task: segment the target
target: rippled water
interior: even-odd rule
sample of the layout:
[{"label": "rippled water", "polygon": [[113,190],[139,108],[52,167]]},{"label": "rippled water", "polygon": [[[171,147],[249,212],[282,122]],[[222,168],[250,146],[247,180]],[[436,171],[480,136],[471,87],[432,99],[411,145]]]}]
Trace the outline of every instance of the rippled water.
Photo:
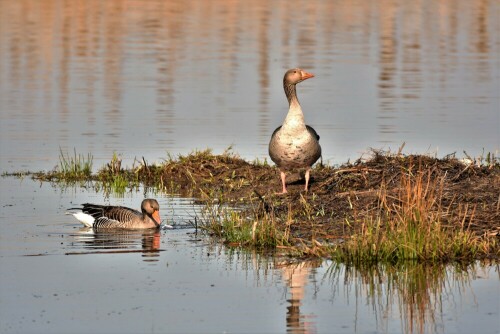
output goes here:
[{"label": "rippled water", "polygon": [[[0,222],[0,333],[205,333],[209,332],[276,333],[391,333],[404,332],[427,333],[497,333],[499,328],[500,269],[498,265],[483,263],[465,267],[411,266],[357,269],[324,261],[296,261],[229,248],[202,238],[192,229],[179,228],[154,232],[102,233],[82,229],[72,216],[65,215],[66,208],[85,201],[104,202],[103,194],[87,189],[53,187],[49,184],[11,178],[0,178],[2,192]],[[159,197],[163,219],[186,224],[199,214],[190,202]],[[140,191],[121,198],[109,198],[112,203],[136,207],[147,192]]]},{"label": "rippled water", "polygon": [[267,144],[271,133],[283,121],[287,108],[281,80],[286,69],[299,66],[315,74],[315,78],[300,84],[298,92],[308,123],[316,128],[321,137],[324,159],[334,164],[357,158],[370,147],[396,149],[406,141],[405,152],[446,154],[465,150],[472,156],[500,150],[500,51],[499,2],[490,0],[354,1],[171,1],[82,1],[0,1],[0,142],[2,170],[51,168],[57,164],[59,149],[93,155],[98,168],[116,152],[129,163],[136,157],[156,161],[166,157],[166,153],[185,154],[195,149],[213,148],[218,154],[230,146],[241,156],[250,160],[267,157]]},{"label": "rippled water", "polygon": [[[282,121],[288,109],[281,85],[285,69],[299,66],[315,74],[315,78],[300,84],[298,91],[307,122],[321,134],[324,160],[334,164],[357,158],[370,147],[396,149],[406,141],[405,152],[446,154],[465,150],[471,155],[500,150],[500,37],[499,2],[490,0],[350,1],[34,1],[0,1],[0,171],[52,169],[58,162],[59,151],[94,155],[94,168],[99,168],[117,152],[130,165],[135,157],[151,161],[210,147],[218,154],[232,145],[234,151],[249,160],[266,158],[269,135]],[[213,244],[196,233],[192,225],[203,209],[193,201],[140,188],[121,195],[99,191],[92,187],[72,187],[1,177],[0,184],[0,333],[129,333],[200,332],[382,333],[405,332],[428,333],[499,333],[500,281],[498,264],[478,263],[467,267],[413,266],[356,269],[323,261],[294,261]],[[155,232],[108,233],[83,229],[71,216],[65,215],[66,209],[85,202],[106,203],[136,207],[145,196],[159,199],[163,219],[177,228]]]}]

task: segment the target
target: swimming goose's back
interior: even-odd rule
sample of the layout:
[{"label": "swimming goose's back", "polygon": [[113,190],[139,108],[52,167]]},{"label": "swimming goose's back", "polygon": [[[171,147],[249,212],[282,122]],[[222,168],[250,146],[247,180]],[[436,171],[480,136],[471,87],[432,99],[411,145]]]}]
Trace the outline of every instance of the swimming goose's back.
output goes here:
[{"label": "swimming goose's back", "polygon": [[73,214],[78,220],[88,227],[103,229],[140,229],[155,228],[159,227],[161,223],[159,213],[159,205],[157,201],[153,199],[144,199],[141,205],[142,212],[129,208],[121,206],[109,206],[87,203],[83,204],[81,211]]}]

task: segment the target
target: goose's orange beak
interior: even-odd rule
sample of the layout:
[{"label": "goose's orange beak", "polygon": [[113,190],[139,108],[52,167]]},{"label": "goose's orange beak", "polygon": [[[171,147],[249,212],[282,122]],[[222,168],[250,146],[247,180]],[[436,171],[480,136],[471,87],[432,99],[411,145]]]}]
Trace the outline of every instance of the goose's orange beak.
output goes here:
[{"label": "goose's orange beak", "polygon": [[155,211],[152,215],[153,221],[154,219],[159,226],[161,224],[161,220],[159,212],[159,210]]},{"label": "goose's orange beak", "polygon": [[303,81],[304,80],[314,77],[315,76],[311,73],[307,73],[309,72],[302,71],[301,73],[301,77]]}]

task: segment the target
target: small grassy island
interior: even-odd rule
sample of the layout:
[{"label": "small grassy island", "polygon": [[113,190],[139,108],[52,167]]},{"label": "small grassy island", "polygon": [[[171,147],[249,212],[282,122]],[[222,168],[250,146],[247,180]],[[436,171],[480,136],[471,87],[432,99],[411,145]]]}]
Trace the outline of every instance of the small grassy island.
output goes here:
[{"label": "small grassy island", "polygon": [[334,167],[319,164],[313,169],[309,193],[303,192],[303,179],[299,174],[289,176],[289,193],[285,195],[274,194],[280,189],[279,171],[265,161],[248,162],[228,151],[218,156],[207,150],[194,152],[185,156],[169,157],[161,163],[149,164],[143,159],[130,168],[122,168],[121,161],[116,156],[96,173],[92,173],[92,156],[68,155],[61,154],[59,167],[49,172],[3,174],[20,176],[28,174],[36,180],[52,182],[93,182],[96,186],[127,190],[141,184],[159,191],[197,198],[202,203],[206,204],[205,216],[200,218],[199,227],[230,246],[254,247],[264,250],[280,251],[293,256],[312,256],[330,258],[352,264],[381,262],[394,263],[409,261],[440,263],[490,258],[498,259],[500,252],[500,162],[494,155],[466,163],[450,155],[440,159],[424,155],[407,155],[372,150],[368,158]]}]

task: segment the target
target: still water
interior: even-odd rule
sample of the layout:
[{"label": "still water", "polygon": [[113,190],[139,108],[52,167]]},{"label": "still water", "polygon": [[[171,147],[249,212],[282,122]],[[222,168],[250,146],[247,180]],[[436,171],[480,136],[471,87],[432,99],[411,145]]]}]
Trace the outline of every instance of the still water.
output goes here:
[{"label": "still water", "polygon": [[396,150],[405,142],[405,152],[444,155],[455,152],[462,157],[464,151],[473,156],[500,150],[500,2],[492,0],[442,0],[396,1],[392,0],[288,1],[101,1],[0,1],[0,130],[1,170],[24,169],[52,169],[57,163],[60,149],[94,155],[96,169],[117,153],[128,163],[143,156],[150,162],[159,161],[168,154],[186,154],[196,149],[212,148],[217,154],[229,147],[246,159],[266,158],[270,134],[283,120],[288,108],[281,80],[286,69],[299,66],[315,74],[315,78],[300,84],[298,92],[307,122],[321,135],[324,161],[335,164],[358,158],[371,147]]},{"label": "still water", "polygon": [[[201,212],[191,200],[159,197],[163,220],[179,222],[175,229],[149,233],[95,233],[82,229],[72,216],[65,215],[66,208],[85,201],[102,202],[106,200],[102,193],[78,187],[63,189],[49,184],[11,178],[0,178],[2,192],[0,222],[0,333],[212,333],[231,332],[254,333],[381,333],[499,333],[500,267],[496,265],[485,263],[464,267],[412,266],[357,269],[320,261],[296,261],[228,248],[200,237],[193,229],[182,228]],[[143,196],[152,196],[146,189],[111,199],[112,203],[136,207]]]},{"label": "still water", "polygon": [[[117,152],[129,166],[137,156],[150,162],[208,147],[219,153],[230,147],[247,160],[266,158],[269,136],[288,111],[281,78],[287,68],[299,66],[315,74],[315,78],[300,84],[298,92],[307,122],[321,134],[324,161],[335,164],[359,158],[370,147],[396,150],[405,141],[405,152],[443,155],[454,152],[476,156],[500,150],[500,3],[492,0],[346,1],[56,1],[0,1],[0,171],[52,169],[58,163],[59,151],[94,155],[94,169],[99,168]],[[383,333],[404,332],[443,333],[500,332],[500,281],[498,265],[480,262],[466,268],[417,266],[356,269],[327,262],[293,261],[216,245],[197,235],[191,225],[202,209],[192,200],[140,189],[120,196],[96,191],[91,187],[67,187],[11,178],[0,178],[0,333],[128,333],[201,332]],[[177,228],[153,233],[97,233],[82,229],[72,217],[64,214],[67,208],[86,202],[107,203],[137,207],[145,196],[157,197],[162,209],[162,218]]]}]

